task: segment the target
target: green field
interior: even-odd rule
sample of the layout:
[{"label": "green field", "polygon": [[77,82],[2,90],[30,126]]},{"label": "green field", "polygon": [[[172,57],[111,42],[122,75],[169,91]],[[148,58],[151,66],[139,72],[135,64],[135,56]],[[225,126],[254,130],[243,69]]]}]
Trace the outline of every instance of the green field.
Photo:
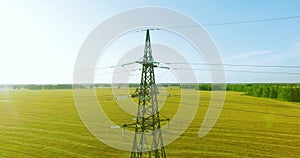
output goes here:
[{"label": "green field", "polygon": [[[227,92],[226,99],[222,113],[218,121],[215,126],[209,134],[202,138],[197,137],[199,130],[210,99],[210,91],[201,91],[199,106],[196,117],[188,129],[174,142],[166,146],[166,151],[167,157],[185,157],[189,158],[194,157],[300,157],[300,103],[288,102],[265,98],[259,98],[242,95],[242,93],[236,92]],[[130,153],[118,150],[108,146],[97,140],[94,136],[90,134],[81,121],[74,105],[73,94],[71,90],[9,90],[0,92],[0,157],[129,157]],[[116,124],[121,125],[128,122],[130,116],[119,109],[116,104],[110,89],[98,89],[97,92],[98,97],[104,109],[110,117]],[[166,89],[171,96],[166,99],[168,101],[161,111],[170,117],[175,114],[178,106],[176,102],[180,100],[180,88]]]}]

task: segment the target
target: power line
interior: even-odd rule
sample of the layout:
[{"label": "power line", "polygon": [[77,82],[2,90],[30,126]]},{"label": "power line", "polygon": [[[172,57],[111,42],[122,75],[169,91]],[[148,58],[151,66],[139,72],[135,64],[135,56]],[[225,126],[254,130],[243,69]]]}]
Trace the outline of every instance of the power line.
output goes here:
[{"label": "power line", "polygon": [[219,64],[203,63],[183,63],[177,62],[179,63],[173,62],[175,63],[163,62],[159,62],[162,63],[169,65],[219,65],[228,66],[245,67],[256,67],[273,68],[287,68],[296,69],[300,69],[300,66],[298,65],[293,66],[287,65],[263,65],[247,64],[228,64],[230,63]]},{"label": "power line", "polygon": [[96,68],[94,69],[87,69],[87,71],[92,70],[108,69],[113,68],[120,67],[124,67],[125,66],[135,64],[140,62],[138,61],[133,61],[135,62],[131,62],[122,64],[109,66]]},{"label": "power line", "polygon": [[[169,69],[178,70],[184,70],[207,71],[219,71],[230,72],[247,73],[251,73],[268,74],[272,74],[295,75],[300,75],[300,72],[293,72],[275,71],[258,71],[242,70],[238,70],[226,69],[222,70],[218,69],[212,69],[194,68],[173,67],[172,67],[171,67],[168,69],[160,75],[157,77],[161,77],[167,73]],[[97,73],[93,75],[97,76],[106,75],[116,73],[122,73],[126,72],[128,73],[134,71],[140,70],[140,68],[136,68],[138,69],[127,70],[127,69],[123,71],[116,71],[101,73]],[[264,65],[258,66],[260,65],[233,65],[236,66],[246,66],[263,67],[276,67],[287,68],[292,68],[290,67],[280,66],[279,65],[275,66],[268,65],[262,66]],[[296,66],[294,67],[291,67],[293,68],[299,68]],[[134,74],[130,76],[136,75],[140,75],[138,74]],[[221,65],[219,64],[214,64],[217,65]],[[189,64],[187,63],[186,63],[184,64]],[[197,63],[195,64],[200,64],[198,63]],[[169,62],[168,64],[170,64]],[[103,68],[105,68],[104,66]],[[164,66],[163,68],[165,68]]]},{"label": "power line", "polygon": [[168,68],[167,70],[166,70],[161,74],[156,77],[159,78],[165,75],[169,70]]},{"label": "power line", "polygon": [[[244,20],[238,21],[226,22],[214,23],[202,24],[202,26],[216,26],[227,25],[240,24],[257,23],[261,22],[276,21],[292,19],[300,18],[300,15],[297,15],[293,16],[282,17],[270,18],[265,19],[249,20]],[[199,25],[184,25],[182,26],[172,26],[167,28],[186,28],[199,27]],[[157,28],[156,30],[158,30]]]},{"label": "power line", "polygon": [[[300,18],[300,15],[296,15],[294,16],[280,17],[274,18],[260,19],[256,20],[240,21],[224,22],[216,23],[202,24],[202,26],[214,26],[225,25],[238,24],[255,23],[260,22],[275,21],[293,19]],[[247,65],[229,64],[224,64],[221,65],[227,66],[234,66],[239,67],[237,66],[244,67],[256,67],[275,68],[287,68],[296,69],[300,68],[300,66],[295,66],[275,65]],[[140,61],[133,61],[135,62],[126,63],[118,65],[102,67],[97,68],[93,69],[89,69],[78,71],[79,72],[90,71],[106,69],[110,69],[118,67],[122,67],[133,64],[138,63],[140,63]],[[224,71],[239,72],[259,73],[280,74],[284,74],[299,75],[299,73],[281,72],[274,72],[246,71],[230,70],[226,70]],[[220,65],[222,64],[215,64],[197,63],[164,63],[167,64],[180,64],[199,65]],[[178,26],[168,27],[171,28],[182,28],[195,27],[199,27],[199,25],[187,25],[183,26]],[[112,71],[111,73],[107,72],[109,73],[95,74],[96,75],[102,75],[114,73]],[[151,30],[161,30],[158,28],[154,28]],[[197,70],[202,70],[207,71],[209,70],[201,69],[194,69]],[[220,70],[210,70],[213,71],[222,71]]]},{"label": "power line", "polygon": [[274,18],[261,19],[255,20],[241,21],[227,22],[219,23],[203,24],[203,26],[212,26],[223,25],[238,24],[253,23],[262,22],[271,21],[275,21],[284,20],[291,19],[300,18],[300,15],[295,15],[297,16],[280,17]]},{"label": "power line", "polygon": [[[239,70],[235,70],[227,69],[223,70],[211,69],[213,70],[198,68],[173,68],[171,69],[178,70],[189,70],[194,71],[192,70],[199,71],[217,71],[222,72],[222,71],[226,72],[230,72],[245,73],[252,73],[265,74],[282,75],[300,75],[300,73],[294,72],[287,72],[271,71],[272,72],[264,71],[253,71]],[[96,74],[94,75],[97,76],[106,75],[116,73],[122,73],[132,71],[136,71],[141,69],[135,69],[133,70],[121,71],[111,72]],[[162,74],[157,77],[159,78],[165,75],[169,70],[167,70]],[[133,75],[128,75],[130,76],[141,75],[139,74],[131,74]]]},{"label": "power line", "polygon": [[[159,66],[156,68],[167,69],[162,74],[157,76],[159,78],[167,74],[167,73],[170,69],[177,70],[189,70],[194,71],[192,70],[199,71],[218,71],[244,73],[252,73],[267,74],[288,75],[300,75],[300,72],[294,72],[274,71],[259,71],[241,70],[223,69],[225,70],[215,69],[211,69],[213,70],[208,69],[198,68],[193,68],[175,67]],[[275,68],[296,69],[300,69],[300,66],[296,65],[294,66],[276,65],[248,65],[240,64],[242,65],[234,64],[217,64],[197,63],[184,63],[176,62],[172,63],[168,62],[156,62],[160,64],[173,65],[222,65],[236,67],[248,67],[269,68]],[[135,62],[126,63],[113,66],[100,67],[98,68],[92,69],[88,69],[80,71],[79,72],[91,71],[108,69],[112,69],[118,67],[122,67],[126,70],[120,71],[113,71],[109,72],[97,73],[93,74],[94,76],[98,76],[121,73],[127,72],[130,76],[141,75],[139,74],[130,74],[130,72],[141,70],[140,68],[133,69],[127,70],[125,67],[132,64],[139,63],[138,61],[133,61]]]},{"label": "power line", "polygon": [[79,73],[93,71],[101,70],[106,69],[112,69],[118,67],[122,67],[126,69],[125,66],[135,64],[140,62],[138,61],[133,61],[135,62],[123,63],[125,64],[114,65],[102,67],[95,68],[83,69],[80,70],[75,72],[68,72],[71,73]]},{"label": "power line", "polygon": [[[209,65],[222,66],[241,67],[247,67],[266,68],[276,68],[295,69],[300,69],[300,66],[298,65],[293,66],[285,65],[263,65],[245,64],[227,64],[229,63],[221,64],[217,64],[199,63],[184,63],[176,62],[172,63],[168,62],[158,62],[159,64],[174,65]],[[267,73],[284,74],[288,74],[299,75],[299,73],[285,72],[271,71],[273,72],[261,71],[246,71],[236,70],[232,70],[228,69],[230,70],[223,70],[226,71],[237,72],[241,72],[260,73]],[[117,67],[125,67],[125,66],[133,64],[138,63],[137,61],[133,62],[132,62],[119,65],[111,66],[96,68],[95,70],[109,69]],[[196,68],[192,70],[201,70],[208,71],[210,70],[204,69]],[[160,66],[159,68],[167,69],[170,67],[164,67]],[[184,68],[172,68],[175,69],[186,69]],[[88,70],[84,70],[87,71],[91,71],[94,69],[90,69]],[[224,71],[222,70],[211,70],[214,71]],[[136,71],[137,69],[133,70]]]},{"label": "power line", "polygon": [[[211,26],[226,25],[235,24],[254,23],[258,22],[275,21],[291,19],[300,18],[300,15],[294,15],[296,16],[279,17],[275,18],[271,18],[254,20],[250,20],[226,22],[214,23],[206,24],[202,24],[202,26]],[[272,65],[242,65],[228,64],[224,64],[222,65],[231,66],[235,66],[260,67],[270,67],[287,68],[300,68],[300,66],[290,66]],[[136,61],[132,62],[118,65],[104,67],[96,68],[98,70],[103,69],[116,68],[114,67],[124,66],[132,64],[138,63],[141,61]],[[200,25],[186,25],[182,26],[177,26],[167,27],[170,28],[184,28],[193,27],[197,27]],[[206,63],[189,63],[192,65],[203,65]],[[159,28],[152,28],[151,31],[160,30]],[[86,70],[81,70],[84,71],[92,71],[95,69],[88,69]],[[218,65],[216,64],[207,64],[210,65]],[[181,64],[179,63],[171,63],[173,64]],[[169,64],[171,64],[170,63],[166,63]]]},{"label": "power line", "polygon": [[254,73],[269,74],[277,74],[292,75],[300,75],[300,73],[294,72],[285,72],[273,71],[267,72],[269,71],[254,71],[240,70],[224,69],[226,70],[211,69],[213,70],[198,68],[172,68],[176,70],[176,69],[187,70],[194,70],[209,71],[218,71],[222,72],[220,71],[229,72],[234,72],[249,73]]},{"label": "power line", "polygon": [[[124,73],[125,72],[129,74],[129,72],[131,72],[136,71],[141,69],[139,67],[138,69],[126,70],[128,69],[121,71],[117,71],[102,73],[98,73],[94,74],[94,76],[98,76],[112,74],[117,73],[115,74],[120,73]],[[136,75],[137,74],[134,74],[130,76]]]}]

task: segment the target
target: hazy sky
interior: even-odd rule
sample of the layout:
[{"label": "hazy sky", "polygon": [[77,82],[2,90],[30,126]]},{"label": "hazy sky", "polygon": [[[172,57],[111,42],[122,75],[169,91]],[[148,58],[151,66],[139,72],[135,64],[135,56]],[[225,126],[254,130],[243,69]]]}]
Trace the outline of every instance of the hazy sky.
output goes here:
[{"label": "hazy sky", "polygon": [[[122,11],[132,9],[137,7],[156,6],[170,8],[186,14],[204,26],[215,42],[219,50],[224,63],[230,64],[273,65],[287,66],[300,65],[300,18],[295,18],[249,23],[209,26],[205,24],[222,23],[240,21],[248,21],[296,16],[300,16],[300,0],[280,0],[263,1],[259,0],[247,1],[228,0],[224,1],[189,1],[159,0],[143,1],[139,0],[121,1],[110,0],[104,1],[91,0],[85,1],[63,0],[0,0],[0,70],[1,74],[0,84],[45,83],[72,83],[72,74],[77,54],[81,45],[90,32],[101,22]],[[224,69],[252,72],[236,72],[226,71],[226,82],[300,82],[300,68],[231,67],[226,65]],[[134,45],[141,45],[144,41],[144,34],[137,33],[123,36],[141,42],[133,45],[122,44],[130,49]],[[152,42],[160,42],[164,40],[163,34],[166,34],[165,39],[170,40],[167,34],[157,31],[152,34]],[[209,77],[200,74],[209,74],[206,72],[196,71],[198,80],[202,82],[209,82]],[[104,76],[105,80],[96,79],[100,82],[106,82],[109,78]],[[111,70],[100,70],[96,73],[107,72]],[[112,58],[111,64],[118,63]],[[120,38],[119,43],[126,41]],[[252,73],[254,72],[268,72],[266,73]],[[174,81],[161,79],[161,81]]]}]

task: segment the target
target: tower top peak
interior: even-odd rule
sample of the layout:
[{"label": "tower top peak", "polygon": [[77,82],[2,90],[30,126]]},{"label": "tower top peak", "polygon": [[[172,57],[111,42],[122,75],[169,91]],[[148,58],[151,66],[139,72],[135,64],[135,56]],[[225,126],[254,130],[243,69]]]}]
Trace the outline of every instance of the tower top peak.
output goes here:
[{"label": "tower top peak", "polygon": [[153,61],[152,52],[150,38],[150,31],[148,28],[146,31],[146,38],[144,51],[144,55],[143,62],[146,63],[152,63]]}]

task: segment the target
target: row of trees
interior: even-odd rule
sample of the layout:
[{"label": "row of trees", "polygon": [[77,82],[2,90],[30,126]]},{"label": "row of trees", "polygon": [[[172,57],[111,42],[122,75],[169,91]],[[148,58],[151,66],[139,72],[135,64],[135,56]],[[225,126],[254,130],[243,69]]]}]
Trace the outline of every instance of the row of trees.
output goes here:
[{"label": "row of trees", "polygon": [[76,85],[70,84],[26,84],[22,85],[7,85],[8,88],[17,89],[21,89],[38,90],[46,90],[63,89],[73,89],[73,86],[75,86],[75,88],[79,88],[83,89],[90,88],[96,88],[111,87],[111,85],[109,84],[80,84]]},{"label": "row of trees", "polygon": [[15,89],[26,89],[35,90],[50,89],[72,89],[72,84],[56,84],[58,85],[50,84],[43,85],[33,84],[29,84],[25,85],[13,85],[12,88]]},{"label": "row of trees", "polygon": [[200,83],[202,84],[198,84],[195,88],[197,90],[205,90],[209,91],[214,90],[222,90],[233,91],[244,92],[246,95],[258,97],[272,98],[276,98],[282,100],[300,102],[300,84],[266,84],[260,83],[254,84],[256,83],[248,84],[227,84],[225,89],[225,85],[221,84],[214,84],[214,85],[207,83]]},{"label": "row of trees", "polygon": [[291,101],[300,102],[300,84],[231,84],[227,85],[227,90],[232,91],[246,92],[245,93],[246,95],[258,97],[273,98],[277,98],[281,100]]},{"label": "row of trees", "polygon": [[215,90],[219,91],[220,90],[226,90],[226,84],[215,84],[201,83],[202,84],[198,84],[195,88],[197,90],[201,90],[208,91]]},{"label": "row of trees", "polygon": [[[258,97],[273,98],[277,98],[283,100],[291,101],[300,102],[300,84],[227,84],[226,86],[223,84],[214,84],[206,83],[196,84],[186,83],[182,84],[176,83],[172,83],[174,84],[162,84],[162,86],[178,86],[181,88],[186,88],[200,90],[205,90],[209,91],[214,90],[222,90],[233,91],[244,92],[246,95]],[[74,85],[70,84],[59,84],[53,85],[55,84],[41,85],[30,84],[28,85],[12,85],[13,90],[14,89],[28,89],[32,90],[53,89],[72,89]],[[79,84],[80,88],[109,87],[112,85],[108,84],[96,84],[94,85],[88,84],[84,85],[80,85]],[[129,84],[129,87],[136,87],[139,85],[137,84]],[[5,85],[6,87],[10,87],[10,85]]]}]

